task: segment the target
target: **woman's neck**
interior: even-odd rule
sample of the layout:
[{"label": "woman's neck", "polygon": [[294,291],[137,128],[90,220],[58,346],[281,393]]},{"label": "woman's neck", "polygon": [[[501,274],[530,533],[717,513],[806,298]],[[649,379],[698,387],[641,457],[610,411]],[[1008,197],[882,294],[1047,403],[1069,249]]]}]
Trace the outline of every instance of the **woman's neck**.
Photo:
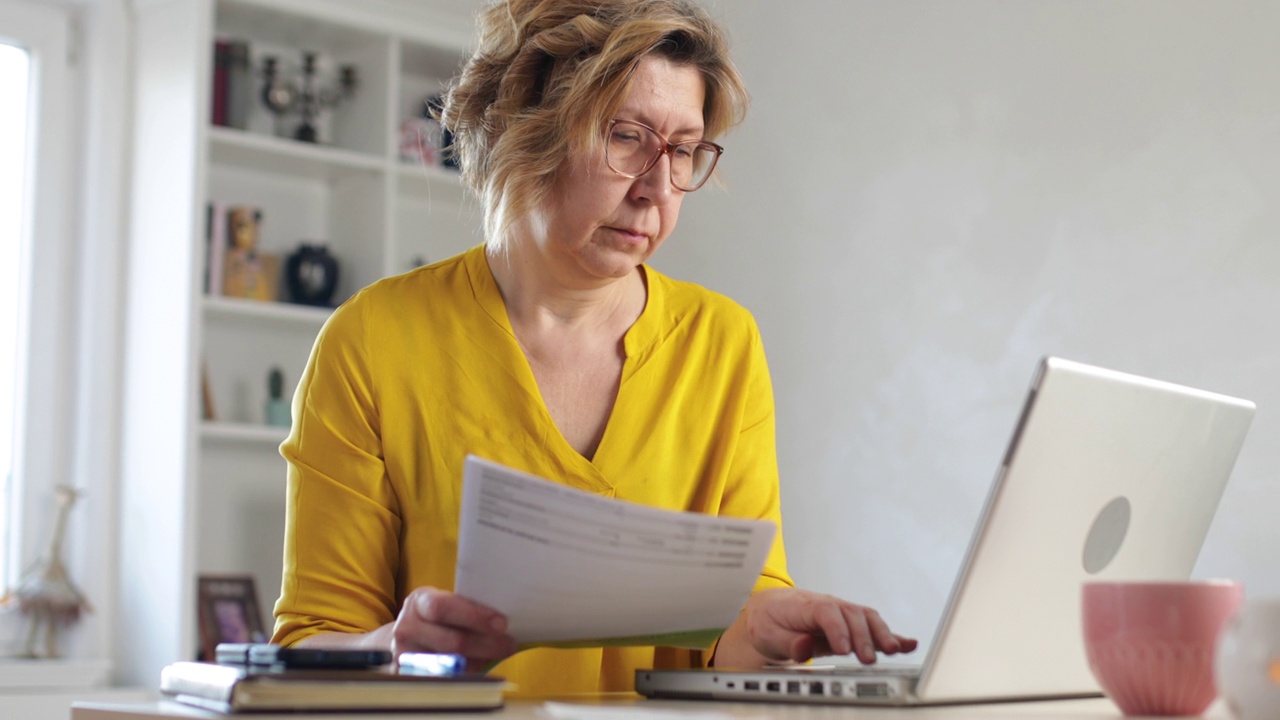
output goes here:
[{"label": "woman's neck", "polygon": [[519,241],[513,241],[505,251],[486,252],[486,259],[506,306],[508,316],[513,326],[533,332],[554,331],[588,332],[625,330],[633,324],[643,310],[647,295],[642,271],[638,269],[623,277],[582,279],[559,272],[537,254],[522,251]]}]

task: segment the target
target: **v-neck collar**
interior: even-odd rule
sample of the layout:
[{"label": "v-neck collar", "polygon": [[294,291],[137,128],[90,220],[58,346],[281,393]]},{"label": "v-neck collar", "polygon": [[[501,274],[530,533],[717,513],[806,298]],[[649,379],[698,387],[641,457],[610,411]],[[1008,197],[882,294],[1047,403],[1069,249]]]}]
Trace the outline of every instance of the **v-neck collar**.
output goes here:
[{"label": "v-neck collar", "polygon": [[617,433],[615,417],[626,402],[628,380],[644,362],[648,354],[644,351],[659,339],[665,308],[664,287],[661,276],[646,265],[641,265],[640,269],[646,288],[646,304],[640,315],[623,337],[624,362],[617,395],[600,441],[593,458],[588,459],[571,446],[557,427],[543,398],[530,365],[519,345],[504,301],[487,259],[485,245],[480,245],[466,252],[463,259],[475,300],[487,316],[507,337],[511,373],[537,407],[543,435],[555,438],[551,446],[556,448],[557,460],[565,467],[566,481],[588,491],[613,496],[615,487],[605,474],[610,457],[609,450],[613,443],[625,441],[611,437]]}]

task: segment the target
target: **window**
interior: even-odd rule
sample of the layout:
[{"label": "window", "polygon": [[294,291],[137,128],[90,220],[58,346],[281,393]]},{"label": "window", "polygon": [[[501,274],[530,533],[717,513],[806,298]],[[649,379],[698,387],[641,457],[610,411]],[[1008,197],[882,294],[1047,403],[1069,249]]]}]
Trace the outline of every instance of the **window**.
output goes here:
[{"label": "window", "polygon": [[16,46],[0,43],[0,97],[9,100],[0,105],[0,550],[0,578],[8,578],[7,569],[11,545],[9,530],[10,502],[14,464],[15,392],[17,385],[19,294],[25,230],[26,184],[28,145],[27,121],[30,60],[27,51]]},{"label": "window", "polygon": [[[0,0],[0,434],[6,454],[0,457],[0,590],[12,588],[18,577],[48,553],[57,514],[56,485],[69,484],[84,492],[70,515],[60,551],[71,577],[95,609],[60,637],[59,648],[66,661],[31,663],[18,674],[0,672],[0,698],[8,686],[89,686],[107,680],[117,642],[112,625],[116,479],[120,383],[121,289],[123,285],[123,229],[127,126],[130,9],[126,0]],[[0,612],[0,656],[22,652],[26,637],[22,614]],[[24,91],[10,91],[12,58],[22,58]],[[17,204],[20,229],[15,243],[11,209]],[[22,142],[9,128],[18,120],[24,129]],[[9,189],[12,176],[20,179],[22,191]]]},{"label": "window", "polygon": [[0,4],[0,484],[0,584],[8,588],[20,572],[42,552],[48,534],[52,486],[70,480],[56,443],[71,420],[69,356],[74,350],[74,322],[70,258],[74,257],[72,237],[77,193],[72,166],[75,142],[69,110],[74,87],[68,56],[69,15],[66,10],[44,2],[8,0]]}]

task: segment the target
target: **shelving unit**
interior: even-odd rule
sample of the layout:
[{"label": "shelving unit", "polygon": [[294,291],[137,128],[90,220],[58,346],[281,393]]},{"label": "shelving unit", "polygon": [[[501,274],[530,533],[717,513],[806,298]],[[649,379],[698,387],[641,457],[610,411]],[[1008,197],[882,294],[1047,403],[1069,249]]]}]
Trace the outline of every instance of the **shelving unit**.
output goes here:
[{"label": "shelving unit", "polygon": [[284,428],[255,424],[207,421],[200,424],[200,433],[204,441],[211,443],[220,441],[230,443],[241,443],[247,446],[252,445],[265,446],[273,449],[284,441],[288,433],[288,429]]},{"label": "shelving unit", "polygon": [[[406,164],[399,159],[399,126],[456,73],[467,53],[469,18],[446,29],[415,13],[418,3],[381,2],[355,12],[342,0],[151,0],[138,4],[134,168],[130,266],[136,277],[127,300],[127,341],[122,498],[121,576],[138,582],[137,606],[129,603],[130,588],[122,588],[122,633],[139,638],[120,665],[147,683],[165,662],[195,656],[195,579],[202,573],[254,574],[266,617],[278,593],[284,528],[285,465],[277,450],[288,430],[263,424],[269,371],[280,367],[290,394],[330,309],[208,295],[203,288],[206,261],[205,209],[208,202],[254,206],[264,211],[257,249],[283,258],[302,242],[323,242],[340,263],[336,304],[374,280],[461,252],[479,241],[480,216],[452,169]],[[277,57],[287,72],[300,66],[303,52],[315,52],[322,77],[332,78],[340,65],[355,65],[360,83],[354,97],[318,122],[322,142],[312,145],[276,133],[290,129],[255,100],[245,130],[210,124],[214,38],[248,40],[255,76],[267,54]],[[207,378],[216,418],[202,419],[201,385]]]}]

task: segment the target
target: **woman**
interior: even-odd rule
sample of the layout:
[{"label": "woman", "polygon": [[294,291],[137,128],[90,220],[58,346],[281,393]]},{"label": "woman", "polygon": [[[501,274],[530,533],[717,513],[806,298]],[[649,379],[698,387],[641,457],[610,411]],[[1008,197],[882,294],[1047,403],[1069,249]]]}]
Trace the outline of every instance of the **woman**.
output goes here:
[{"label": "woman", "polygon": [[709,653],[660,648],[533,649],[517,653],[502,615],[452,593],[462,462],[467,452],[593,492],[660,507],[780,521],[772,391],[758,330],[749,313],[725,297],[663,276],[643,264],[675,229],[682,200],[708,180],[722,149],[710,141],[742,118],[747,98],[720,31],[696,5],[685,0],[505,0],[483,13],[479,48],[448,95],[442,121],[455,135],[465,178],[485,206],[486,245],[449,260],[373,284],[339,308],[321,333],[294,400],[295,425],[282,450],[290,466],[284,579],[274,640],[286,644],[368,647],[462,653],[479,665],[502,660],[495,669],[530,695],[631,689],[637,667],[759,666],[768,661],[802,661],[816,655],[856,653],[862,661],[915,648],[915,640],[894,635],[872,609],[793,588],[779,535],[747,607]]}]

